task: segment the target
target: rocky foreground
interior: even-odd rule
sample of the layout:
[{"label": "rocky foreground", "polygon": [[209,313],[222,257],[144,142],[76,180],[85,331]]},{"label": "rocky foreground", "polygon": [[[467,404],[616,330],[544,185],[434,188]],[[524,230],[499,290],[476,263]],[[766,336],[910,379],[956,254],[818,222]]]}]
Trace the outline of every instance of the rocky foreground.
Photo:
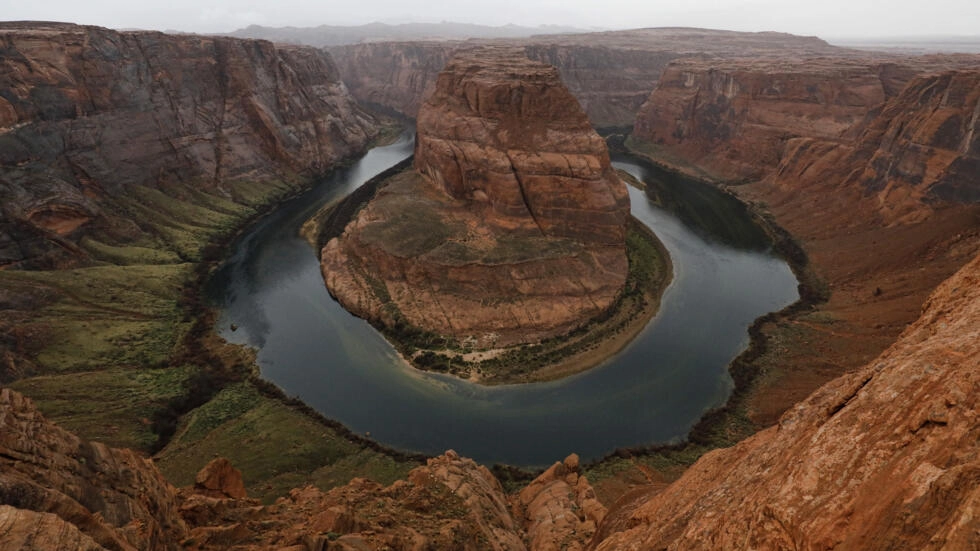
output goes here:
[{"label": "rocky foreground", "polygon": [[440,75],[437,87],[418,114],[415,168],[386,181],[340,236],[328,242],[321,253],[323,274],[330,292],[351,312],[390,328],[404,323],[481,348],[533,342],[565,333],[607,310],[621,293],[629,270],[624,243],[630,202],[625,186],[614,173],[604,141],[595,133],[575,99],[561,83],[555,68],[528,60],[518,50],[505,48],[478,50],[457,55]]}]

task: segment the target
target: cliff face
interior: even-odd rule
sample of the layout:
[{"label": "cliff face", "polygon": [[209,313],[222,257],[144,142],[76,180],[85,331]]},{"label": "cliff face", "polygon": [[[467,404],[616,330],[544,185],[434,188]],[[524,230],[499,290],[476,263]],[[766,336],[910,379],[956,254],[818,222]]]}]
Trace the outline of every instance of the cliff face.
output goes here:
[{"label": "cliff face", "polygon": [[980,500],[980,426],[977,422],[980,354],[980,256],[939,287],[926,304],[921,317],[890,348],[863,369],[829,383],[781,417],[778,424],[731,448],[706,454],[676,482],[648,500],[614,530],[622,530],[597,545],[596,549],[817,549],[968,549],[976,543],[978,522],[974,512]]},{"label": "cliff face", "polygon": [[980,202],[980,121],[980,70],[963,70],[924,76],[914,79],[896,96],[879,108],[870,119],[850,131],[857,137],[852,142],[843,144],[811,139],[794,140],[788,144],[787,154],[772,178],[777,184],[787,189],[817,185],[821,179],[838,179],[843,186],[853,186],[874,197],[874,207],[888,224],[897,221],[910,222],[924,219],[935,203],[975,203]]},{"label": "cliff face", "polygon": [[[557,67],[564,83],[579,102],[593,125],[599,127],[632,125],[639,108],[648,97],[663,69],[670,61],[681,57],[710,55],[725,56],[769,53],[794,54],[798,52],[825,53],[840,51],[818,39],[778,33],[743,33],[700,29],[664,28],[553,36],[538,36],[520,40],[495,41],[524,49],[526,57]],[[430,41],[366,43],[332,48],[331,52],[338,61],[342,77],[358,100],[379,104],[414,118],[423,101],[434,89],[438,73],[455,50],[492,42],[471,40],[464,42]]]},{"label": "cliff face", "polygon": [[359,101],[384,107],[415,119],[423,100],[434,90],[439,73],[461,43],[451,41],[415,42],[381,42],[335,47],[329,50],[336,61],[341,77],[352,93]]},{"label": "cliff face", "polygon": [[392,326],[402,317],[411,325],[472,342],[481,347],[529,342],[566,332],[609,307],[622,289],[627,271],[624,236],[629,204],[625,185],[615,176],[603,140],[593,131],[574,98],[563,87],[554,68],[529,61],[517,50],[506,48],[459,54],[439,76],[437,89],[419,112],[415,165],[418,172],[405,173],[387,182],[342,234],[323,247],[323,271],[329,290],[353,313]]},{"label": "cliff face", "polygon": [[889,65],[869,67],[866,63],[841,59],[797,61],[679,61],[671,64],[664,72],[651,96],[639,111],[634,129],[634,136],[725,179],[760,178],[778,165],[787,140],[801,136],[835,139],[884,101],[892,86],[886,85],[885,74],[899,73],[907,78],[909,71],[901,72]]},{"label": "cliff face", "polygon": [[[877,115],[882,124],[901,124],[903,119],[895,112],[879,113],[878,109],[887,101],[895,99],[915,76],[945,68],[976,67],[980,62],[977,56],[957,56],[930,58],[893,58],[882,61],[873,57],[837,56],[748,59],[680,60],[669,65],[636,118],[633,136],[669,162],[694,165],[715,179],[726,180],[759,179],[774,173],[793,139],[806,138],[851,145],[861,135],[870,116]],[[969,124],[967,116],[964,121],[951,122],[952,126]],[[953,95],[951,102],[962,103],[959,97]],[[922,121],[904,120],[914,124]]]},{"label": "cliff face", "polygon": [[192,487],[177,489],[166,482],[152,462],[131,452],[84,441],[45,420],[28,399],[6,388],[0,391],[0,547],[5,550],[72,549],[91,551],[266,549],[324,550],[397,549],[526,550],[583,549],[606,512],[580,470],[577,455],[552,466],[517,496],[508,496],[489,470],[450,451],[411,471],[406,478],[386,487],[361,478],[327,492],[312,487],[298,488],[268,507],[245,496],[242,474],[221,457],[204,466]]},{"label": "cliff face", "polygon": [[66,24],[6,23],[0,25],[0,193],[3,219],[0,223],[0,266],[70,250],[80,235],[94,229],[109,231],[118,241],[134,240],[141,230],[121,201],[135,185],[186,196],[186,186],[215,191],[233,200],[242,198],[233,184],[241,181],[266,182],[322,172],[338,160],[363,148],[372,133],[373,120],[358,108],[340,80],[338,71],[327,54],[308,48],[274,46],[268,42],[197,36],[174,36],[148,32],[122,32]]}]

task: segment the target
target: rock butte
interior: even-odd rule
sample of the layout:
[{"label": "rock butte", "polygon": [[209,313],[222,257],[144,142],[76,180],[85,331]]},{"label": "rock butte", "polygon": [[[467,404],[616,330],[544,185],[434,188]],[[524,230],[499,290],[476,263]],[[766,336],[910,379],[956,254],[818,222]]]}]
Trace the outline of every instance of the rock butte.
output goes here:
[{"label": "rock butte", "polygon": [[435,90],[419,111],[414,171],[405,172],[385,183],[339,237],[328,242],[322,250],[323,274],[330,292],[354,314],[390,326],[403,322],[485,348],[532,342],[565,333],[610,308],[622,289],[629,271],[625,251],[625,224],[630,211],[627,190],[612,168],[606,147],[552,67],[526,59],[518,49],[494,48],[458,53],[440,75]]}]

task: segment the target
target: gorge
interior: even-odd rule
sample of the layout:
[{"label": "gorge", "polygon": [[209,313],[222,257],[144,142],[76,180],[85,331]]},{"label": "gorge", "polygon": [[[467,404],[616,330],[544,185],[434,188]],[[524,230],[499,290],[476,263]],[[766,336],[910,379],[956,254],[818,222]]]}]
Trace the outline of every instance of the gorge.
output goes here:
[{"label": "gorge", "polygon": [[[581,55],[574,36],[546,39],[569,47],[556,57],[561,75],[587,75],[589,58],[622,72],[628,44],[649,53],[650,36],[672,36],[662,73],[636,62],[635,88],[596,85],[583,105],[594,123],[634,124],[613,164],[648,184],[647,191],[630,190],[633,215],[651,224],[670,250],[677,274],[648,330],[616,359],[638,358],[633,368],[610,364],[559,382],[481,389],[455,379],[402,370],[378,334],[328,301],[314,253],[294,232],[317,208],[408,154],[408,140],[379,148],[234,238],[247,221],[361,150],[383,130],[379,117],[357,106],[347,89],[376,99],[387,84],[340,83],[352,57],[337,65],[322,51],[255,41],[112,31],[58,24],[3,23],[1,228],[2,388],[0,392],[0,543],[18,550],[37,544],[88,549],[328,549],[454,547],[463,549],[901,548],[967,549],[975,544],[977,345],[978,215],[977,56],[897,56],[832,48],[819,40],[782,35],[670,29],[596,34],[599,56]],[[470,418],[459,402],[494,412],[513,411],[513,426],[444,432],[484,460],[546,465],[567,455],[559,445],[523,459],[502,445],[540,412],[574,405],[583,409],[541,422],[574,451],[593,458],[630,441],[605,432],[639,430],[645,443],[666,411],[690,410],[663,438],[684,434],[705,409],[730,401],[695,427],[687,444],[640,453],[624,451],[591,466],[570,455],[532,480],[498,468],[492,473],[451,451],[431,459],[387,450],[319,416],[290,396],[360,409],[346,357],[365,381],[383,381],[414,404],[391,404],[396,420],[426,399],[434,408],[399,428]],[[764,315],[792,301],[793,280],[785,264],[764,253],[721,247],[709,230],[739,220],[689,208],[697,185],[662,166],[716,180],[715,192],[745,209],[746,223],[763,225],[796,269],[804,302],[777,315]],[[667,362],[708,392],[664,391],[647,368],[650,358],[686,344],[674,327],[709,331],[726,321],[724,298],[752,303],[702,349],[717,355],[703,376],[677,354]],[[431,60],[410,70],[397,61],[368,74],[398,74],[389,90],[409,106],[443,64]],[[342,420],[357,432],[411,449],[425,446],[393,441],[376,419]],[[302,329],[332,319],[324,349],[296,345]],[[350,47],[363,52],[429,52],[432,44]],[[224,309],[218,321],[198,299],[207,280]],[[288,372],[321,357],[325,376]],[[318,283],[321,294],[288,300],[288,290]],[[374,335],[366,354],[350,336]],[[257,352],[224,343],[214,329],[230,340],[256,345]],[[281,390],[257,378],[257,365],[273,378]],[[155,453],[153,461],[109,445]],[[754,345],[725,368],[746,343],[748,326]],[[446,389],[461,389],[462,400],[444,400]],[[585,84],[568,84],[573,94],[587,94]],[[240,475],[214,455],[230,456]],[[666,410],[630,409],[659,402]]]}]

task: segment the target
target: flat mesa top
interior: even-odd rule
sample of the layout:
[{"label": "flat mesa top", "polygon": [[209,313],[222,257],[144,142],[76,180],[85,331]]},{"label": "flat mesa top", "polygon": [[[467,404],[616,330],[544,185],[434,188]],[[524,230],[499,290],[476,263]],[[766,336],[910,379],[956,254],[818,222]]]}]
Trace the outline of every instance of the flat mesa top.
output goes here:
[{"label": "flat mesa top", "polygon": [[533,82],[551,81],[560,82],[560,77],[556,68],[550,65],[529,59],[523,48],[507,46],[485,46],[460,51],[447,63],[444,73],[464,73],[469,80],[486,80],[496,82],[508,81]]}]

